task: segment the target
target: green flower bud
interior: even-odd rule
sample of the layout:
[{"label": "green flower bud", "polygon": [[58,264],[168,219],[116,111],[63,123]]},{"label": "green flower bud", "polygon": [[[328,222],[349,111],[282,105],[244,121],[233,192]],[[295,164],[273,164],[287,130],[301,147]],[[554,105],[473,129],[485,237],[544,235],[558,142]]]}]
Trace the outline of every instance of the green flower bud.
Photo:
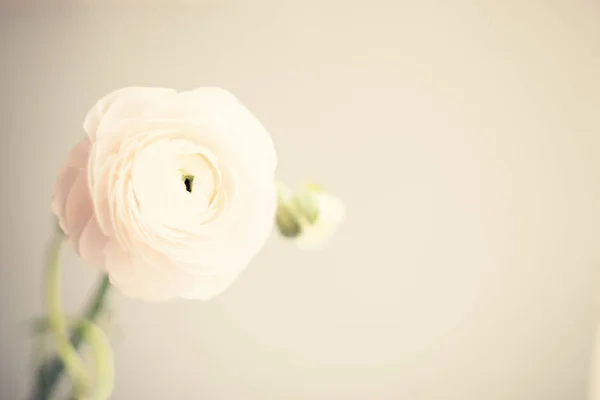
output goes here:
[{"label": "green flower bud", "polygon": [[297,246],[307,250],[313,250],[323,247],[330,237],[336,230],[344,216],[345,210],[342,202],[337,198],[329,194],[316,185],[312,184],[306,185],[304,189],[294,195],[285,185],[279,184],[279,204],[276,217],[277,226],[282,236],[295,239]]},{"label": "green flower bud", "polygon": [[280,233],[287,238],[294,238],[298,236],[302,231],[302,227],[294,210],[291,206],[285,203],[280,203],[277,210],[276,217],[276,223]]}]

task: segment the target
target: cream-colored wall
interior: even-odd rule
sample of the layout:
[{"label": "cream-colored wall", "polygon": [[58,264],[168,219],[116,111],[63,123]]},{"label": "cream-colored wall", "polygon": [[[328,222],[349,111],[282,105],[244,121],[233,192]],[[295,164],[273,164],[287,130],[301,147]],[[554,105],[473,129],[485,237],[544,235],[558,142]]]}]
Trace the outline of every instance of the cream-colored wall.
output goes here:
[{"label": "cream-colored wall", "polygon": [[[186,89],[204,85],[222,86],[237,94],[272,132],[281,158],[279,175],[291,183],[313,178],[345,199],[349,217],[329,247],[320,253],[303,253],[275,237],[232,288],[213,301],[153,305],[114,296],[118,327],[113,336],[117,373],[115,399],[255,399],[584,400],[598,309],[600,218],[600,3],[593,1],[295,1],[220,1],[197,6],[95,7],[71,5],[3,9],[0,25],[1,82],[0,109],[0,156],[2,176],[0,299],[0,399],[25,399],[29,380],[27,321],[41,312],[42,258],[52,223],[49,205],[54,178],[70,147],[82,136],[81,122],[96,98],[123,85],[155,85]],[[66,254],[64,291],[68,308],[75,311],[98,273]]]}]

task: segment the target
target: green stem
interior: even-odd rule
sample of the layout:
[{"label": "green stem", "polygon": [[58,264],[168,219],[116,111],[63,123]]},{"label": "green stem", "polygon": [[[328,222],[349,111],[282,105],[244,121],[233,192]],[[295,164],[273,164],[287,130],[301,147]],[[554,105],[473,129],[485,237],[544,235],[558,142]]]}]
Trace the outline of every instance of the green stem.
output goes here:
[{"label": "green stem", "polygon": [[[61,376],[65,366],[60,357],[57,356],[49,360],[38,368],[36,376],[36,383],[32,400],[48,400],[53,392]],[[109,278],[105,274],[98,284],[96,291],[83,314],[85,319],[89,321],[95,321],[104,309],[110,285]],[[85,330],[83,325],[79,325],[70,335],[70,341],[74,349],[78,349],[83,341]],[[58,262],[58,254],[55,254],[56,259]],[[58,238],[58,245],[59,247],[60,243]],[[55,249],[56,253],[58,253],[58,249]]]},{"label": "green stem", "polygon": [[48,315],[50,328],[54,336],[57,352],[64,364],[67,371],[73,380],[78,391],[82,391],[86,389],[89,383],[89,379],[83,362],[76,350],[72,345],[68,336],[66,322],[63,317],[60,293],[60,265],[59,260],[60,248],[63,240],[63,236],[61,232],[57,230],[55,234],[49,251],[48,260],[47,293]]}]

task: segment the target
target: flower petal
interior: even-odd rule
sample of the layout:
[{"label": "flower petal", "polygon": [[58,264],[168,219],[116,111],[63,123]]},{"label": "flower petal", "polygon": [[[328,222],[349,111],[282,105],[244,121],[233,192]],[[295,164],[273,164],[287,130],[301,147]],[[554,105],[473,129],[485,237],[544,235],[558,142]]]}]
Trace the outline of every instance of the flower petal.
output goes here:
[{"label": "flower petal", "polygon": [[217,121],[226,128],[223,132],[230,135],[233,142],[237,142],[244,153],[255,157],[255,169],[262,164],[267,171],[274,172],[277,162],[277,157],[274,144],[271,136],[259,120],[231,93],[223,89],[215,87],[203,87],[192,91],[180,93],[183,98],[189,96],[193,98],[195,104],[205,113],[212,116]]},{"label": "flower petal", "polygon": [[94,266],[99,267],[104,266],[104,247],[108,240],[108,239],[103,233],[99,226],[95,216],[92,216],[79,237],[79,241],[78,248],[80,257],[86,262]]},{"label": "flower petal", "polygon": [[79,176],[72,187],[66,202],[64,223],[68,226],[68,234],[76,251],[79,252],[79,238],[88,222],[93,215],[93,208],[87,184],[86,175],[84,170],[80,170]]},{"label": "flower petal", "polygon": [[[193,281],[185,271],[168,265],[152,265],[142,258],[129,254],[124,250],[113,240],[109,240],[103,252],[106,258],[106,267],[112,283],[120,289],[127,296],[152,302],[167,301],[180,297],[181,293],[186,293],[192,289]],[[162,259],[156,262],[161,263]]]},{"label": "flower petal", "polygon": [[[67,213],[67,204],[68,200],[76,186],[75,185],[82,175],[86,175],[87,162],[91,145],[89,139],[85,138],[76,145],[70,152],[65,163],[60,172],[54,190],[52,205],[52,209],[59,221],[59,223],[65,234],[70,234],[73,229],[68,221],[68,214],[73,214],[72,210]],[[80,184],[88,185],[85,180],[77,185],[77,190],[82,190]]]},{"label": "flower petal", "polygon": [[66,201],[71,191],[73,184],[79,175],[79,171],[75,168],[67,167],[60,173],[55,189],[51,206],[52,211],[58,219],[60,226],[64,233],[68,235],[69,231],[68,225],[66,224],[65,211]]},{"label": "flower petal", "polygon": [[103,113],[98,123],[95,133],[95,140],[100,140],[107,136],[116,134],[115,127],[124,121],[133,118],[138,118],[146,114],[151,110],[158,107],[167,102],[169,98],[174,98],[178,93],[172,89],[162,88],[132,87],[120,90],[108,108],[102,109]]},{"label": "flower petal", "polygon": [[106,95],[97,102],[87,114],[83,126],[85,131],[94,142],[97,138],[97,130],[107,114],[112,121],[130,118],[138,115],[147,109],[157,104],[157,100],[166,94],[174,94],[175,90],[163,88],[133,87],[128,87],[116,90]]}]

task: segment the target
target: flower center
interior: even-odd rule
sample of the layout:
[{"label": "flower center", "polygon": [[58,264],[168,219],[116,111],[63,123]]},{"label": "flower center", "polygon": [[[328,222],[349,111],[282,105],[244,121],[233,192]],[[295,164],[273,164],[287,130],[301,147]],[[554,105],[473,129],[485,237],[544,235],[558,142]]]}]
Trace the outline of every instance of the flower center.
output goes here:
[{"label": "flower center", "polygon": [[190,193],[192,193],[192,189],[193,185],[194,177],[193,175],[183,175],[182,178],[183,181],[187,192]]},{"label": "flower center", "polygon": [[133,188],[141,215],[147,223],[154,227],[161,226],[180,231],[195,232],[218,211],[213,204],[219,193],[221,185],[221,176],[214,156],[195,144],[184,141],[173,140],[154,143],[146,147],[136,154],[132,169]]}]

